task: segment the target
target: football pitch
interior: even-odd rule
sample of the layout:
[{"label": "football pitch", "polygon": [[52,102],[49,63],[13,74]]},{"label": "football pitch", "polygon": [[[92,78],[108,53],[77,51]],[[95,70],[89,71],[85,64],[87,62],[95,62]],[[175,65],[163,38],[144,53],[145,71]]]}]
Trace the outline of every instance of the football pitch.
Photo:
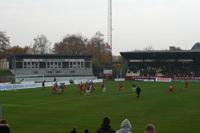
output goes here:
[{"label": "football pitch", "polygon": [[62,94],[52,94],[50,88],[47,88],[43,90],[41,88],[15,91],[0,91],[0,104],[3,109],[3,115],[6,120],[10,124],[12,133],[68,133],[73,127],[77,128],[78,133],[83,133],[83,129],[89,129],[89,133],[96,133],[96,131],[100,126],[102,119],[107,115],[111,120],[111,127],[115,130],[120,129],[120,124],[123,119],[128,118],[133,126],[132,133],[143,133],[145,125],[148,123],[153,123],[156,127],[157,133],[191,133],[200,132],[200,83],[190,83],[188,89],[184,88],[184,84],[181,82],[174,82],[172,83],[175,89],[175,93],[168,93],[167,90],[169,83],[137,82],[134,83],[142,88],[141,98],[137,98],[135,92],[134,94],[131,88],[133,81],[124,81],[125,88],[123,92],[118,91],[118,82],[110,81],[106,81],[105,84],[107,89],[105,93],[101,92],[100,88],[100,84],[95,84],[95,93],[89,96],[77,94],[79,88],[78,85],[73,85],[67,86],[65,92]]}]

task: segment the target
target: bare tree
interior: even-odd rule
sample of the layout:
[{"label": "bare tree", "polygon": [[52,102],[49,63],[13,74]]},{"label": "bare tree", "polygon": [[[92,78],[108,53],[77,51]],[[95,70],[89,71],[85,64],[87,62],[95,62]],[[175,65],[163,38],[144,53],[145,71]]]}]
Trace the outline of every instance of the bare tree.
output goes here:
[{"label": "bare tree", "polygon": [[31,49],[33,49],[33,53],[36,54],[45,54],[49,52],[50,47],[50,43],[45,35],[42,34],[42,35],[37,36],[34,40],[33,48]]},{"label": "bare tree", "polygon": [[102,33],[98,32],[96,32],[94,36],[88,41],[87,48],[87,53],[91,54],[93,57],[93,70],[95,75],[96,75],[103,71],[104,67],[105,68],[111,67],[111,63],[110,65],[111,59],[111,51],[110,47],[107,46],[109,46],[104,40],[104,35]]},{"label": "bare tree", "polygon": [[10,47],[10,42],[9,37],[6,36],[5,32],[0,31],[0,52],[4,52],[6,49]]}]

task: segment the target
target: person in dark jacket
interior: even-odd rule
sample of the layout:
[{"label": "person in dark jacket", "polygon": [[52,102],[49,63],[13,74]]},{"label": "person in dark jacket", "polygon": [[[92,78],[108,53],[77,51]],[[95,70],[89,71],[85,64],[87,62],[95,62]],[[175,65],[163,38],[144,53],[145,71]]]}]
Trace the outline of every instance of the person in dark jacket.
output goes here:
[{"label": "person in dark jacket", "polygon": [[110,123],[110,119],[107,117],[106,116],[103,120],[103,121],[100,128],[97,130],[97,133],[115,133],[115,131],[111,128]]},{"label": "person in dark jacket", "polygon": [[45,79],[42,83],[42,89],[46,88],[45,87]]},{"label": "person in dark jacket", "polygon": [[0,123],[0,133],[10,133],[10,127],[6,122],[5,120],[1,120]]},{"label": "person in dark jacket", "polygon": [[138,99],[140,97],[141,89],[138,85],[136,88],[136,92]]}]

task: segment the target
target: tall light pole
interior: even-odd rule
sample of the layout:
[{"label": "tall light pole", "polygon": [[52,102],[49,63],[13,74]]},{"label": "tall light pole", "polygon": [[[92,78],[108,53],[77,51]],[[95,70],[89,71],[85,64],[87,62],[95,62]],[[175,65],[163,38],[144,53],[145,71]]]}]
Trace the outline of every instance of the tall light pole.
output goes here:
[{"label": "tall light pole", "polygon": [[113,30],[112,25],[112,0],[108,0],[108,44],[110,45],[111,49],[110,48],[111,52],[110,50],[111,54],[111,65],[112,63],[112,28]]}]

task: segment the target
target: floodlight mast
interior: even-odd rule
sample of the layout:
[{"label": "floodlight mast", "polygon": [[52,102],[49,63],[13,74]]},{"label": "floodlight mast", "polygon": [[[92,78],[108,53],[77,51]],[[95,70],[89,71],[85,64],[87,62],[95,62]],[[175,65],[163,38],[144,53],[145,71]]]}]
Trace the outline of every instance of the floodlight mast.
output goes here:
[{"label": "floodlight mast", "polygon": [[111,57],[111,63],[112,61],[112,28],[113,30],[112,25],[112,0],[108,0],[108,43],[110,47]]}]

